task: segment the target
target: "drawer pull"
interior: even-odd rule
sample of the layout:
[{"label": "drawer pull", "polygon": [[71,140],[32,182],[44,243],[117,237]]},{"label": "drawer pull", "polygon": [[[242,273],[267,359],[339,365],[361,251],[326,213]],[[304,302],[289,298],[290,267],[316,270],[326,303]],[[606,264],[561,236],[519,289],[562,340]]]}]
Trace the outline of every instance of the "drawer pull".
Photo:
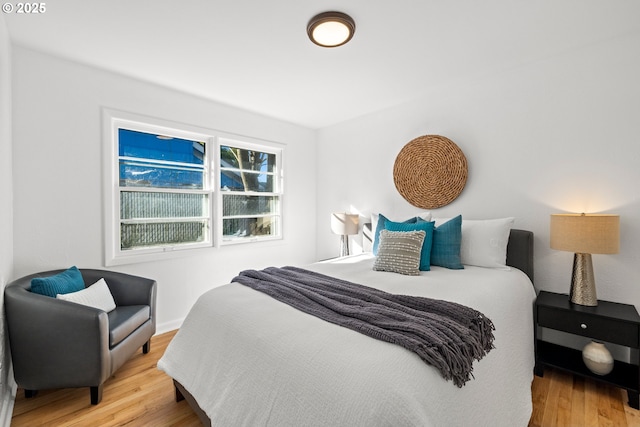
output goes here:
[{"label": "drawer pull", "polygon": [[583,329],[587,329],[587,325],[583,323],[579,326]]}]

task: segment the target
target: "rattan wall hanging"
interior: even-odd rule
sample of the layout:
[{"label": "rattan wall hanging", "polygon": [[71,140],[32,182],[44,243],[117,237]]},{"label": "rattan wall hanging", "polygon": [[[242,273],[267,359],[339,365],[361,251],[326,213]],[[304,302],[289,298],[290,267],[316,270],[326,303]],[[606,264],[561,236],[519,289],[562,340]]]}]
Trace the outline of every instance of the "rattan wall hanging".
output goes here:
[{"label": "rattan wall hanging", "polygon": [[458,146],[446,137],[435,135],[425,135],[412,140],[402,148],[395,161],[393,174],[395,186],[399,192],[408,202],[417,207],[425,209],[434,209],[451,203],[462,191],[466,183],[468,171],[466,158]]}]

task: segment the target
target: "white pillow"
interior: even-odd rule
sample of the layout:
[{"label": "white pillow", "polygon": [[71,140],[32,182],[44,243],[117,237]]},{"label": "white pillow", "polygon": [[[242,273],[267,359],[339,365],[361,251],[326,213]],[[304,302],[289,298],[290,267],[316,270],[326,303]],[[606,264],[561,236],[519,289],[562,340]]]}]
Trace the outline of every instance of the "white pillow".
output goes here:
[{"label": "white pillow", "polygon": [[432,220],[432,215],[430,211],[426,211],[416,215],[419,217],[423,220],[428,222]]},{"label": "white pillow", "polygon": [[64,294],[57,294],[56,298],[100,309],[106,312],[109,312],[116,308],[115,302],[106,283],[102,277],[98,282],[82,290],[76,292]]},{"label": "white pillow", "polygon": [[[514,221],[513,217],[485,220],[462,220],[462,233],[460,254],[461,264],[493,268],[510,269],[506,264],[506,251],[511,228],[512,228]],[[451,218],[435,218],[435,225],[437,227]]]}]

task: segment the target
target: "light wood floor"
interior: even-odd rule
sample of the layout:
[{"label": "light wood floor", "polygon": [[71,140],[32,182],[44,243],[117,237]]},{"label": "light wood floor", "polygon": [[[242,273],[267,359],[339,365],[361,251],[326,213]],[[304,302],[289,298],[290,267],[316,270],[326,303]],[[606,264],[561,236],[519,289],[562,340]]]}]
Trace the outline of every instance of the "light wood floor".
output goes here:
[{"label": "light wood floor", "polygon": [[640,426],[640,411],[633,409],[628,405],[626,391],[591,380],[587,380],[561,371],[545,369],[544,378],[534,377],[532,387],[533,412],[528,427],[553,427],[558,426],[585,427],[589,426],[596,427],[613,427]]},{"label": "light wood floor", "polygon": [[75,426],[79,427],[94,426],[106,427],[111,426],[201,426],[198,418],[193,412],[186,401],[175,403],[174,388],[171,378],[155,367],[176,331],[152,337],[151,352],[144,356],[140,350],[104,384],[103,399],[99,405],[90,405],[89,388],[39,391],[35,397],[26,400],[23,390],[19,389],[15,402],[11,427],[26,426],[30,427],[41,426]]},{"label": "light wood floor", "polygon": [[[90,405],[88,388],[40,391],[36,397],[25,400],[23,390],[18,390],[11,427],[28,426],[75,426],[79,427],[90,426],[200,426],[199,420],[185,401],[175,402],[172,380],[156,368],[156,364],[174,335],[175,331],[153,337],[151,351],[146,356],[139,352],[105,383],[102,402],[96,406]],[[543,378],[535,377],[532,387],[533,411],[529,427],[576,426],[611,427],[640,426],[640,411],[628,407],[626,391],[569,375],[559,371],[546,370]]]}]

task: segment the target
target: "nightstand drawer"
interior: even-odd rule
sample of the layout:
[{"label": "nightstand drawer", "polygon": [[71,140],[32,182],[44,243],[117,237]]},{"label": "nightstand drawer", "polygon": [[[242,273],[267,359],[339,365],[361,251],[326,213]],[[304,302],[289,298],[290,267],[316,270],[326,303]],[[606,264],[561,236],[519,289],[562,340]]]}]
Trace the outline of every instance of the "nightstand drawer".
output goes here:
[{"label": "nightstand drawer", "polygon": [[538,326],[559,330],[573,334],[589,337],[597,340],[601,340],[634,348],[640,348],[639,340],[640,329],[638,324],[614,319],[611,319],[580,312],[563,310],[550,307],[537,306]]}]

